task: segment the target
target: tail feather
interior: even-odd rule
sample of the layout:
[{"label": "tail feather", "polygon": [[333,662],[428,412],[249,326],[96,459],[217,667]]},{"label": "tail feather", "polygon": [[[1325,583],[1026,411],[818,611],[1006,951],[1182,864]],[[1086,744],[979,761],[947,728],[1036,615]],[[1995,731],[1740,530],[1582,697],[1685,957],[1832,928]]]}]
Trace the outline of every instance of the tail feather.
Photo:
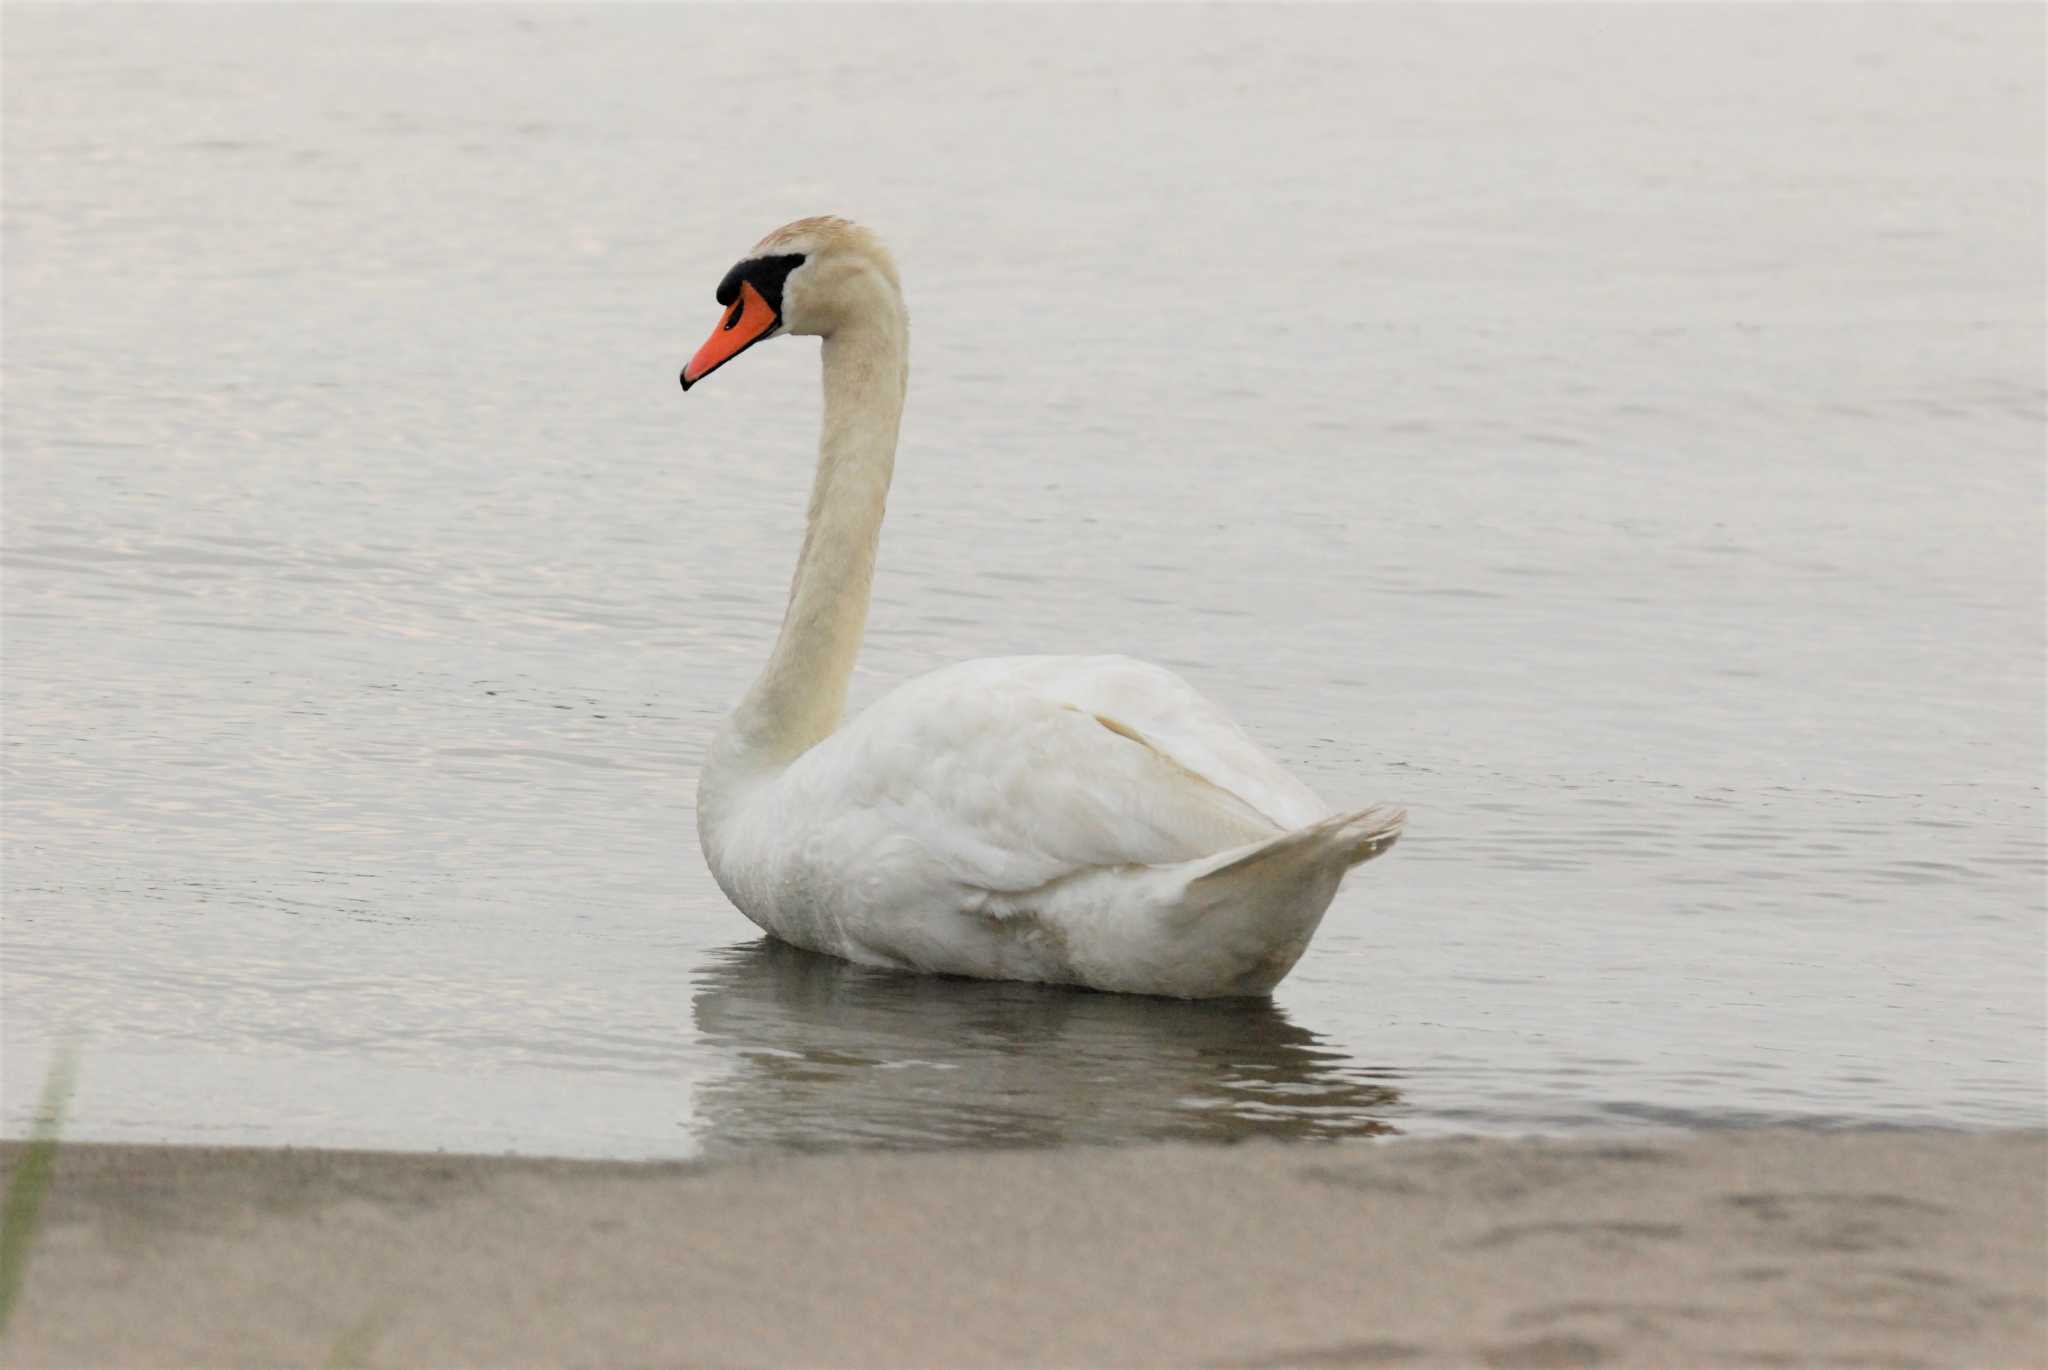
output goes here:
[{"label": "tail feather", "polygon": [[1197,877],[1196,885],[1247,875],[1256,867],[1278,874],[1292,868],[1327,868],[1334,865],[1339,872],[1383,854],[1399,839],[1406,819],[1405,809],[1374,806],[1358,811],[1337,815],[1285,834],[1260,845]]},{"label": "tail feather", "polygon": [[1205,971],[1212,985],[1203,994],[1263,994],[1287,974],[1310,942],[1347,869],[1391,848],[1401,833],[1406,814],[1397,809],[1375,807],[1328,818],[1258,844],[1210,858],[1214,866],[1191,877],[1178,898],[1174,914],[1194,945],[1205,950]]}]

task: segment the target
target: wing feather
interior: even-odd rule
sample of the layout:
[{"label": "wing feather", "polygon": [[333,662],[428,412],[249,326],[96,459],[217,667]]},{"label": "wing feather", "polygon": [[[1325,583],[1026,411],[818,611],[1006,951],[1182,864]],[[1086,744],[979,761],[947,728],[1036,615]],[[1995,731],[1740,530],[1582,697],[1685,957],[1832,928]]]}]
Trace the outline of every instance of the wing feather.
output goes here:
[{"label": "wing feather", "polygon": [[[783,780],[804,794],[803,812],[844,814],[849,825],[887,820],[873,835],[903,857],[905,841],[950,882],[991,893],[1029,890],[1088,868],[1184,862],[1262,840],[1327,815],[1327,807],[1247,738],[1219,709],[1165,669],[1121,657],[1025,657],[977,661],[931,673],[886,696],[793,764]],[[829,840],[834,847],[859,835],[848,830]]]}]

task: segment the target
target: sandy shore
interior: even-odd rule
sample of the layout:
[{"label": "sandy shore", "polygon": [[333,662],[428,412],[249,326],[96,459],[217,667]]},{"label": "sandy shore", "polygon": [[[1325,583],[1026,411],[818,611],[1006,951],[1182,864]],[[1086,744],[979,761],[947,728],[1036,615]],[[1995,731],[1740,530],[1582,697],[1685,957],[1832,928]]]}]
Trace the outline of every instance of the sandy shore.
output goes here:
[{"label": "sandy shore", "polygon": [[[1204,1365],[1241,1367],[1439,1365],[2020,1366],[2048,1364],[2048,1137],[1904,1134],[1818,1136],[1762,1133],[1656,1143],[1455,1142],[835,1157],[725,1166],[643,1165],[380,1154],[70,1145],[61,1152],[4,1359],[13,1366],[208,1365]],[[23,1148],[0,1147],[10,1178]]]}]

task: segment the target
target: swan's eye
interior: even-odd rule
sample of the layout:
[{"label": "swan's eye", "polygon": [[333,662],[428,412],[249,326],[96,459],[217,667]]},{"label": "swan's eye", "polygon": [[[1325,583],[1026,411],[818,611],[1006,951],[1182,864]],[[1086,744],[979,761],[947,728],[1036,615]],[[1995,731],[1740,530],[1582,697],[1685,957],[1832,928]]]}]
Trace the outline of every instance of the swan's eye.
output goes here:
[{"label": "swan's eye", "polygon": [[745,309],[745,302],[743,298],[734,303],[730,313],[722,325],[722,331],[731,331],[739,322]]}]

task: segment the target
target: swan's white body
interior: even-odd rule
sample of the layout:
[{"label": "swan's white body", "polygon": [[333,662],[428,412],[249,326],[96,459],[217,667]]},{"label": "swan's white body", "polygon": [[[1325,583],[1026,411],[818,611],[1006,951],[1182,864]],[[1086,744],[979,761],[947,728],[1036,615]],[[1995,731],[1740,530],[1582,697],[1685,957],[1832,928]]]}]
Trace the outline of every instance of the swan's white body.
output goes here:
[{"label": "swan's white body", "polygon": [[[806,538],[781,636],[760,679],[715,739],[699,785],[699,836],[711,871],[732,902],[765,931],[797,945],[864,963],[980,977],[1084,984],[1100,989],[1197,997],[1265,992],[1289,971],[1308,943],[1346,870],[1394,843],[1402,815],[1374,809],[1338,816],[1183,681],[1159,667],[1121,657],[1017,657],[966,662],[908,682],[841,727],[846,685],[861,638],[904,392],[908,332],[892,262],[873,236],[838,220],[803,220],[771,235],[747,261],[804,259],[780,290],[773,331],[824,335],[825,427]],[[750,294],[724,326],[727,331],[763,297]],[[740,350],[728,345],[686,385]],[[721,342],[716,331],[693,368]]]}]

